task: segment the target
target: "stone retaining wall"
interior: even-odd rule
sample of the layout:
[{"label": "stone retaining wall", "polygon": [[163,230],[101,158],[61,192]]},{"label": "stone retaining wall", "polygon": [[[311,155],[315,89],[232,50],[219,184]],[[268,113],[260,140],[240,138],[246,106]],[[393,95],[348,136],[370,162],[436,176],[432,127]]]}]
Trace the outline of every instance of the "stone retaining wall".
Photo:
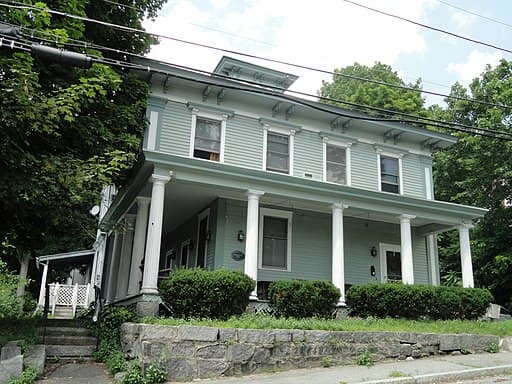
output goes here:
[{"label": "stone retaining wall", "polygon": [[362,354],[370,353],[373,360],[415,358],[444,353],[473,353],[487,351],[492,346],[499,344],[499,337],[461,334],[427,334],[403,332],[355,332],[333,331],[228,329],[187,325],[171,326],[124,323],[121,328],[121,339],[124,352],[128,358],[140,358],[145,368],[151,363],[159,363],[168,370],[168,380],[187,380],[225,375],[239,375],[297,368],[318,367],[324,365],[354,364]]}]

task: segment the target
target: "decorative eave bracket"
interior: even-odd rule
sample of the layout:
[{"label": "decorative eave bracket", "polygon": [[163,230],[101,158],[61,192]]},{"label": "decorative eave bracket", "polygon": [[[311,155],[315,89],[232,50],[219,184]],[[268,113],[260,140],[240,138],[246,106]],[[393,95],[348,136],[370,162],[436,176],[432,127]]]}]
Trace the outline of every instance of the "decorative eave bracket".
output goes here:
[{"label": "decorative eave bracket", "polygon": [[224,88],[223,88],[218,92],[217,97],[217,105],[221,105],[225,97],[225,95],[226,93]]},{"label": "decorative eave bracket", "polygon": [[428,149],[432,152],[440,148],[438,145],[441,141],[442,140],[431,139],[433,138],[428,138],[420,143],[422,149]]},{"label": "decorative eave bracket", "polygon": [[404,132],[399,130],[391,129],[384,133],[383,138],[384,142],[386,142],[389,140],[393,140],[393,144],[395,144],[395,145],[400,141],[402,136]]},{"label": "decorative eave bracket", "polygon": [[203,102],[206,101],[211,92],[211,88],[208,84],[203,90],[202,93],[202,98]]},{"label": "decorative eave bracket", "polygon": [[330,121],[331,130],[337,129],[337,128],[341,129],[342,133],[345,133],[347,130],[351,125],[352,119],[349,119],[344,122],[343,123],[343,119],[339,116]]}]

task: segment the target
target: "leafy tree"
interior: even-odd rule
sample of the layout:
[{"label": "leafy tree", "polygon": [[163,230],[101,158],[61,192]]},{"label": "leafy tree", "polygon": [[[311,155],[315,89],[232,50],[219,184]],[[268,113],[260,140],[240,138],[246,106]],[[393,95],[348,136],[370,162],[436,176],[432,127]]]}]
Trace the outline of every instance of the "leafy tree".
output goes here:
[{"label": "leafy tree", "polygon": [[[475,284],[491,289],[497,302],[504,305],[510,305],[512,292],[512,232],[510,228],[512,221],[512,209],[510,205],[512,197],[512,142],[460,133],[458,143],[444,151],[437,153],[435,157],[434,176],[437,194],[437,198],[458,203],[484,207],[490,210],[472,232],[472,249]],[[473,80],[468,89],[457,83],[452,87],[451,96],[469,98],[501,105],[512,105],[512,63],[502,60],[495,68],[487,67],[480,77]],[[492,107],[462,100],[446,99],[448,106],[444,113],[446,118],[455,122],[512,133],[511,108]],[[442,269],[446,272],[460,270],[456,233],[443,236],[441,252]]]},{"label": "leafy tree", "polygon": [[[87,212],[96,203],[102,186],[114,182],[121,186],[126,179],[140,149],[141,139],[146,122],[145,115],[148,86],[133,75],[120,69],[97,63],[87,70],[35,59],[27,53],[10,49],[5,44],[0,50],[0,125],[3,134],[0,143],[0,217],[5,218],[0,223],[0,255],[11,263],[41,254],[90,247],[94,240],[96,222]],[[46,8],[141,29],[141,20],[146,16],[154,17],[164,0],[133,0],[125,7],[100,0],[51,0],[44,3],[27,0],[25,4],[37,6],[38,10],[11,9],[0,6],[0,22],[23,26],[21,40],[48,41],[70,50],[77,48],[66,44],[75,39],[140,54],[147,52],[154,39],[146,35],[123,32],[107,27],[49,13]],[[101,57],[101,52],[84,45],[79,49]]]},{"label": "leafy tree", "polygon": [[[387,85],[358,80],[357,78],[369,79],[378,82],[391,84],[402,87],[421,89],[421,80],[419,79],[413,84],[406,84],[392,68],[388,65],[377,62],[371,67],[355,63],[354,65],[334,70],[333,80],[329,82],[324,81],[319,92],[320,96],[391,110],[398,112],[418,114],[423,112],[424,101],[419,92],[391,87]],[[382,113],[365,111],[374,115]],[[341,75],[347,75],[356,78],[348,78]],[[338,104],[334,102],[326,101],[331,104]],[[344,103],[339,105],[343,107]]]}]

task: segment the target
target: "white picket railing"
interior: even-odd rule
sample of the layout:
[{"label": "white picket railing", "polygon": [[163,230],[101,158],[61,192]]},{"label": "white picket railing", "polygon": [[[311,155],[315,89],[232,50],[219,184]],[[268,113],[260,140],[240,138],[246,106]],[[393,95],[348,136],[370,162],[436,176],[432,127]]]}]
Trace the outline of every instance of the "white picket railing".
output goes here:
[{"label": "white picket railing", "polygon": [[55,314],[55,310],[57,306],[71,307],[73,317],[75,316],[77,308],[87,309],[91,301],[92,295],[90,284],[84,285],[69,285],[56,283],[49,285],[49,291],[50,307],[53,316]]}]

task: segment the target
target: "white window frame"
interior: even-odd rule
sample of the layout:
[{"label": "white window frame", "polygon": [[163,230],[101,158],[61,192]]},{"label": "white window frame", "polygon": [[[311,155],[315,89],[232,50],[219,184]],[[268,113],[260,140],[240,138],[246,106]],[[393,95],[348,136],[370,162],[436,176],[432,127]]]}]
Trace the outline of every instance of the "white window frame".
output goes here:
[{"label": "white window frame", "polygon": [[226,129],[228,114],[220,114],[202,111],[197,108],[192,108],[192,113],[191,130],[190,139],[189,156],[192,158],[201,160],[217,162],[217,161],[205,159],[202,159],[194,157],[195,136],[196,132],[197,118],[203,118],[218,121],[221,123],[220,149],[219,158],[219,163],[223,163],[224,161],[225,143]]},{"label": "white window frame", "polygon": [[[352,143],[343,142],[335,140],[329,139],[325,137],[323,140],[323,181],[329,183],[340,185],[344,185],[351,186],[351,147]],[[327,145],[339,147],[345,149],[345,153],[346,157],[345,161],[346,171],[345,179],[346,183],[344,184],[335,183],[327,180]]]},{"label": "white window frame", "polygon": [[[287,272],[291,272],[291,257],[292,235],[292,226],[293,212],[273,209],[267,208],[260,208],[259,221],[259,232],[258,267],[259,269],[280,271]],[[262,262],[263,256],[263,235],[264,217],[266,216],[271,217],[282,218],[287,219],[287,246],[286,265],[286,269],[274,267],[263,266]]]},{"label": "white window frame", "polygon": [[[180,247],[179,262],[179,268],[188,268],[189,263],[191,255],[190,249],[191,239],[189,238],[181,243]],[[186,264],[184,267],[182,264],[182,258],[183,248],[187,247],[187,257]]]},{"label": "white window frame", "polygon": [[159,119],[159,112],[154,110],[151,110],[149,114],[150,115],[149,120],[148,132],[147,139],[147,149],[151,150],[155,150],[156,148],[157,134]]},{"label": "white window frame", "polygon": [[289,166],[288,175],[293,175],[294,161],[294,138],[296,131],[295,129],[280,128],[264,124],[263,127],[264,134],[263,137],[264,140],[263,145],[263,160],[262,169],[266,171],[281,174],[286,174],[286,173],[267,170],[267,141],[269,133],[274,133],[283,135],[288,136],[289,140]]},{"label": "white window frame", "polygon": [[400,256],[402,259],[402,253],[400,244],[379,243],[380,260],[381,278],[381,282],[385,283],[386,282],[388,281],[387,276],[387,266],[386,251],[400,252]]},{"label": "white window frame", "polygon": [[[378,189],[381,193],[382,191],[381,164],[381,156],[383,156],[398,159],[399,183],[399,195],[404,195],[404,183],[402,165],[403,154],[399,154],[382,151],[377,151],[377,163]],[[387,193],[396,194],[391,192],[384,192]]]},{"label": "white window frame", "polygon": [[424,168],[425,176],[425,195],[426,199],[430,200],[434,200],[432,177],[432,172],[430,167],[426,167]]},{"label": "white window frame", "polygon": [[199,257],[199,243],[200,227],[200,223],[205,217],[206,219],[206,231],[208,232],[209,228],[210,214],[210,208],[208,208],[202,212],[198,215],[197,227],[196,238],[196,249],[195,256],[196,258],[195,263],[196,267],[206,268],[208,251],[208,241],[206,241],[205,248],[204,261],[204,265],[199,267],[198,263]]}]

